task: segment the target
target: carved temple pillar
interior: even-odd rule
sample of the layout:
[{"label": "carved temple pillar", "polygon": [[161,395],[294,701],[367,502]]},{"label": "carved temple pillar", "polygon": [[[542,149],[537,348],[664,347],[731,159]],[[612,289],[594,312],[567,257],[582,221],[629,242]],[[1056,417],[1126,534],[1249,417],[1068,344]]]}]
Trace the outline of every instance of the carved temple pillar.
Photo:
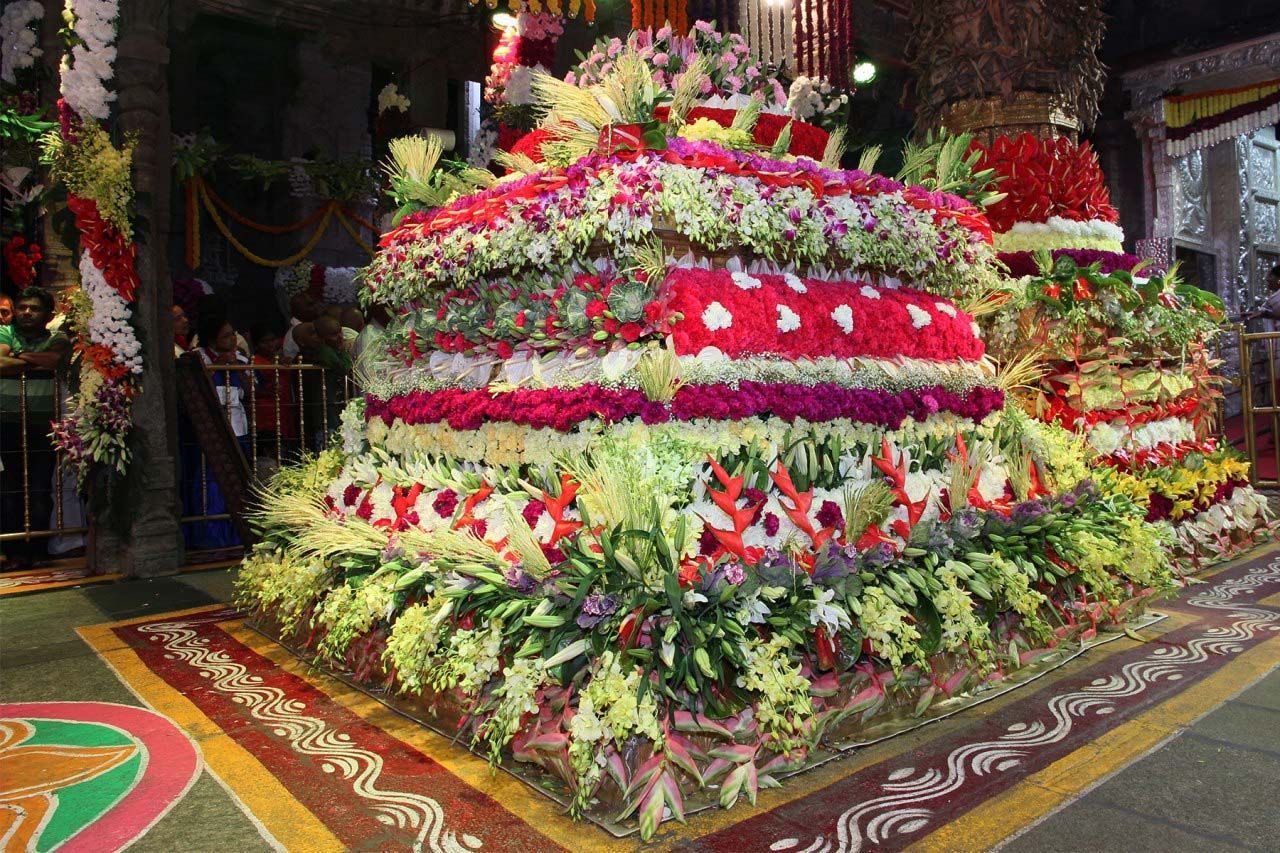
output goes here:
[{"label": "carved temple pillar", "polygon": [[138,247],[137,265],[140,282],[134,314],[145,361],[141,392],[133,403],[133,456],[124,495],[112,497],[127,503],[127,528],[113,527],[98,496],[93,500],[89,559],[94,571],[120,571],[129,576],[146,577],[173,573],[184,563],[176,475],[177,434],[176,393],[172,347],[171,292],[166,254],[170,239],[170,182],[171,138],[167,73],[170,0],[121,0],[116,75],[118,123],[122,131],[137,133],[139,141],[134,157],[134,177],[140,226],[135,230]]},{"label": "carved temple pillar", "polygon": [[1105,29],[1100,0],[1069,0],[1057,3],[1046,0],[914,0],[913,31],[907,55],[916,74],[916,117],[919,130],[943,126],[955,132],[969,131],[988,144],[997,136],[1030,132],[1041,138],[1068,137],[1075,141],[1078,131],[1094,122],[1105,77],[1097,52]]}]

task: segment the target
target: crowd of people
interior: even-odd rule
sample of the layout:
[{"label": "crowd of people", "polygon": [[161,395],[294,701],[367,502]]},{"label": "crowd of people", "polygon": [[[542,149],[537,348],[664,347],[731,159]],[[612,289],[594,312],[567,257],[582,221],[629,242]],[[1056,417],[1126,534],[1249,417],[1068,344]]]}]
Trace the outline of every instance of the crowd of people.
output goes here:
[{"label": "crowd of people", "polygon": [[[270,322],[258,322],[237,330],[219,299],[207,296],[194,307],[195,319],[189,315],[190,308],[175,304],[173,309],[175,357],[191,352],[202,362],[241,449],[261,478],[301,450],[321,450],[338,424],[341,409],[349,395],[354,343],[364,327],[364,316],[353,306],[322,305],[304,292],[289,300],[290,316],[283,332]],[[188,517],[218,516],[226,512],[221,492],[201,464],[200,449],[190,424],[183,419],[179,428],[181,477],[184,513]],[[230,522],[221,519],[189,523],[185,529],[188,548],[204,550],[239,544]]]},{"label": "crowd of people", "polygon": [[[260,321],[237,329],[223,300],[209,294],[193,304],[175,304],[172,309],[174,358],[191,353],[202,362],[243,453],[261,477],[303,450],[321,450],[339,421],[340,411],[351,391],[350,379],[356,343],[366,318],[353,306],[323,305],[304,292],[290,299],[288,324]],[[49,425],[67,406],[73,335],[68,318],[57,314],[55,297],[45,288],[31,286],[14,297],[0,294],[0,528],[5,532],[46,532],[83,526],[84,510],[73,475],[58,464]],[[225,504],[201,453],[193,428],[180,407],[179,470],[183,509],[187,547],[197,550],[239,544],[230,522],[205,518],[225,513]],[[57,534],[0,543],[0,562],[25,562],[69,554],[84,546],[83,536]]]},{"label": "crowd of people", "polygon": [[[40,287],[28,287],[14,298],[0,295],[0,531],[13,532],[30,529],[46,530],[55,525],[61,510],[55,508],[55,495],[62,480],[50,434],[50,424],[66,401],[65,384],[59,380],[59,372],[72,348],[66,332],[54,328],[55,300],[49,291]],[[55,553],[68,542],[50,543],[17,543],[1,548],[4,552],[27,556],[38,549],[47,553],[50,546]],[[82,547],[83,542],[75,536],[68,548]]]}]

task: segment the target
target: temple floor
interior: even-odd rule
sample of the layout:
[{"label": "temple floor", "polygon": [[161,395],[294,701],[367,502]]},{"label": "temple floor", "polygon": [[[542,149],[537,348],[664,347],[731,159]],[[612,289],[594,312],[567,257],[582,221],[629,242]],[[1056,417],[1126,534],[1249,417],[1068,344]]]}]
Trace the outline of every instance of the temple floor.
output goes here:
[{"label": "temple floor", "polygon": [[366,696],[308,667],[242,624],[230,602],[234,569],[219,569],[154,580],[96,584],[0,596],[0,783],[0,805],[17,817],[0,830],[43,851],[70,839],[67,849],[118,849],[137,837],[132,850],[509,849],[884,850],[908,847],[933,850],[1195,850],[1274,849],[1280,820],[1271,795],[1280,767],[1280,547],[1273,544],[1217,569],[1155,608],[1168,617],[1140,633],[1099,646],[1030,684],[960,714],[870,746],[787,781],[782,790],[762,791],[758,804],[694,814],[686,825],[665,822],[653,842],[614,837],[589,823],[571,823],[551,800]]}]

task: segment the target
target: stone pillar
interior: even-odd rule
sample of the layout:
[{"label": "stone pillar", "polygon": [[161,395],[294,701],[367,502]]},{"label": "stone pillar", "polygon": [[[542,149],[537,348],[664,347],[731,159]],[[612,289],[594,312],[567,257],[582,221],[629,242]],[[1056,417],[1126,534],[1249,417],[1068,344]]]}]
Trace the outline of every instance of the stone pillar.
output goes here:
[{"label": "stone pillar", "polygon": [[987,143],[997,136],[1030,132],[1044,139],[1066,136],[1074,140],[1077,132],[1094,121],[1106,74],[1096,54],[1105,29],[1100,0],[1078,0],[1066,3],[1031,3],[1000,0],[915,0],[908,57],[916,75],[916,113],[918,130],[945,126],[954,132],[971,131]]},{"label": "stone pillar", "polygon": [[134,317],[144,349],[145,368],[141,392],[134,402],[133,457],[124,495],[112,499],[128,501],[127,529],[119,532],[106,521],[106,510],[95,495],[89,557],[94,572],[120,571],[129,576],[148,577],[176,572],[184,560],[176,483],[177,423],[171,313],[172,296],[165,253],[171,237],[170,200],[171,139],[167,74],[170,0],[121,0],[116,75],[118,123],[122,131],[138,133],[139,143],[134,156],[134,177],[139,218],[144,225],[137,230],[139,286]]}]

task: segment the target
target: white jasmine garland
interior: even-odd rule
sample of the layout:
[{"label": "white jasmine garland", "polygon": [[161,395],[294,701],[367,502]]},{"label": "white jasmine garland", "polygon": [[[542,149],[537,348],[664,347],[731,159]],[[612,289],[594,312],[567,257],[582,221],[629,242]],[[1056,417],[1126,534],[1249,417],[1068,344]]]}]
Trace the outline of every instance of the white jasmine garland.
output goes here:
[{"label": "white jasmine garland", "polygon": [[957,317],[957,310],[953,304],[942,302],[936,302],[935,307],[938,311],[947,315],[953,318]]},{"label": "white jasmine garland", "polygon": [[142,370],[141,345],[130,322],[131,313],[128,305],[106,281],[102,273],[94,264],[88,252],[82,252],[79,265],[82,287],[90,299],[93,307],[87,330],[91,341],[110,350],[116,362],[127,367],[133,374],[140,374]]},{"label": "white jasmine garland", "polygon": [[36,0],[20,0],[6,6],[0,16],[0,79],[11,84],[16,83],[16,72],[21,69],[30,68],[43,53],[39,46],[36,32],[29,25],[43,18],[44,11],[41,3]]},{"label": "white jasmine garland", "polygon": [[762,287],[762,283],[760,279],[754,277],[744,272],[732,272],[731,277],[735,285],[744,290],[756,289]]}]

